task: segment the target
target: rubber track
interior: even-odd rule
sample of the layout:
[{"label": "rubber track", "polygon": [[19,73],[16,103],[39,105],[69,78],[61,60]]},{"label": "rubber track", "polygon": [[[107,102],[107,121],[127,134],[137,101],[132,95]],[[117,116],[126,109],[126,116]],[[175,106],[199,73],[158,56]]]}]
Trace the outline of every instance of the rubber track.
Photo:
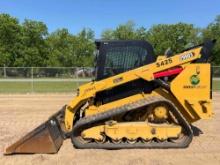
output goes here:
[{"label": "rubber track", "polygon": [[[86,149],[90,149],[94,148],[99,149],[107,149],[140,148],[185,148],[189,145],[192,140],[193,136],[193,133],[191,127],[173,103],[166,99],[162,97],[152,97],[154,96],[146,98],[119,107],[113,108],[107,111],[83,118],[76,122],[75,126],[74,126],[71,138],[73,145],[77,148]],[[126,112],[133,111],[139,108],[143,107],[148,106],[155,103],[165,103],[170,106],[169,107],[170,111],[174,114],[177,119],[179,123],[184,129],[184,133],[185,135],[182,141],[177,143],[173,142],[166,141],[164,142],[152,142],[148,143],[138,142],[134,144],[130,144],[125,142],[117,144],[112,143],[110,142],[102,143],[98,143],[94,142],[86,143],[83,140],[80,136],[82,131],[91,127],[95,126],[95,124],[106,121],[110,118]]]}]

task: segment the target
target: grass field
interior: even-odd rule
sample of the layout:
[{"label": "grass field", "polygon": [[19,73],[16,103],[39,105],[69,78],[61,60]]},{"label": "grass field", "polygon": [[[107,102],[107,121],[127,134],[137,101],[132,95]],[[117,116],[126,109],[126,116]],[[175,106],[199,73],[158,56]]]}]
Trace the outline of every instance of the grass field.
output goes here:
[{"label": "grass field", "polygon": [[[81,84],[85,83],[89,81],[88,79],[76,81],[72,80],[71,81],[65,80],[59,79],[61,80],[55,80],[47,79],[49,80],[33,81],[24,81],[20,80],[12,81],[13,80],[7,81],[0,81],[0,93],[33,93],[31,92],[38,93],[57,93],[64,92],[64,93],[68,92],[72,92]],[[214,80],[213,83],[213,90],[220,90],[220,80]]]},{"label": "grass field", "polygon": [[220,80],[214,80],[213,83],[213,90],[220,90]]},{"label": "grass field", "polygon": [[80,84],[87,83],[84,81],[78,81],[80,82],[72,81],[38,81],[34,82],[26,81],[18,81],[14,82],[12,81],[6,82],[8,81],[1,82],[0,80],[0,93],[30,93],[34,92],[35,93],[49,93],[72,92],[77,89]]}]

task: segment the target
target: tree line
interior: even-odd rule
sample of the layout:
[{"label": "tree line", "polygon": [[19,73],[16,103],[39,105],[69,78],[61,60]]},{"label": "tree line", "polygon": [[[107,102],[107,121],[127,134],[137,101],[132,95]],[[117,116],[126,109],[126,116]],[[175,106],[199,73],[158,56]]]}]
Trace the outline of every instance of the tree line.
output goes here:
[{"label": "tree line", "polygon": [[[43,67],[47,66],[52,67],[56,67],[93,66],[94,53],[95,47],[94,43],[95,37],[94,39],[95,34],[93,30],[89,28],[84,28],[77,34],[72,34],[65,28],[59,29],[49,34],[46,24],[42,22],[27,19],[20,23],[18,19],[7,14],[0,14],[0,67],[6,66],[11,67],[25,67],[29,66],[34,67]],[[220,15],[205,28],[200,28],[196,27],[192,24],[183,23],[171,24],[160,24],[154,25],[148,29],[144,27],[136,27],[133,21],[128,21],[127,23],[118,25],[115,29],[107,29],[102,31],[101,39],[108,40],[126,40],[130,39],[141,40],[147,40],[152,44],[155,50],[155,54],[159,55],[169,48],[175,53],[177,53],[188,47],[196,45],[201,43],[208,39],[217,39],[217,43],[213,51],[214,61],[212,62],[216,65],[220,64]]]}]

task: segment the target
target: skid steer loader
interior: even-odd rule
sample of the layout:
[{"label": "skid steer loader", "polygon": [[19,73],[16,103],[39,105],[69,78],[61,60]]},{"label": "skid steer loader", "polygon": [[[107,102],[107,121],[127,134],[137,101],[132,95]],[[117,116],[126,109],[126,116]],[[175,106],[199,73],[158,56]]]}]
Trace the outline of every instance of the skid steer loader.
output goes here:
[{"label": "skid steer loader", "polygon": [[176,55],[168,54],[162,55],[155,58],[153,49],[150,43],[143,41],[96,41],[97,51],[95,73],[95,79],[90,82],[79,87],[76,97],[71,100],[69,104],[53,115],[44,123],[15,143],[5,149],[5,154],[24,153],[57,153],[62,144],[64,139],[71,138],[74,147],[82,149],[88,149],[92,148],[101,149],[147,148],[184,148],[188,146],[193,139],[192,123],[201,119],[207,119],[212,117],[212,86],[211,69],[209,61],[211,56],[211,49],[216,41],[209,41],[202,44],[183,51]]}]

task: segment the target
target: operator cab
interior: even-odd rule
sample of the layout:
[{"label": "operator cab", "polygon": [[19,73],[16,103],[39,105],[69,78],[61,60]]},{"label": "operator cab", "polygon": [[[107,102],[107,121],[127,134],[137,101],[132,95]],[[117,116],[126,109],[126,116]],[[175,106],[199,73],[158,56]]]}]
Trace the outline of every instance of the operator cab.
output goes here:
[{"label": "operator cab", "polygon": [[96,80],[100,80],[106,78],[128,71],[153,62],[155,61],[155,58],[153,48],[149,42],[143,41],[130,40],[128,41],[95,41],[97,49],[96,58],[95,63],[96,61],[96,70],[95,68],[96,76]]}]

